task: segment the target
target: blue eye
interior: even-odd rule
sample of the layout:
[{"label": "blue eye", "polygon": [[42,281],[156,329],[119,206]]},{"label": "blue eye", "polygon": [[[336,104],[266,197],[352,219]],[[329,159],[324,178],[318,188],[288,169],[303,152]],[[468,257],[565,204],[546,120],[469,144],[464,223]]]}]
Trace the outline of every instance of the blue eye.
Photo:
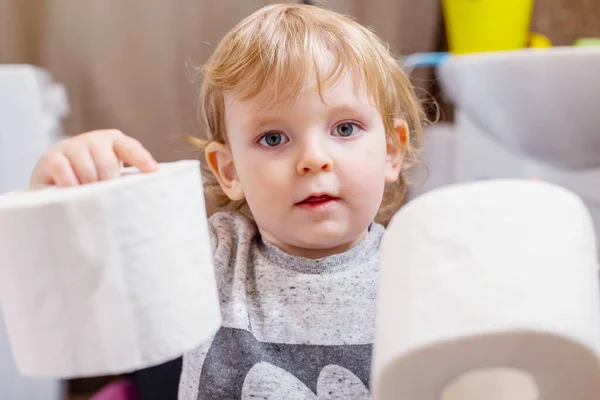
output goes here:
[{"label": "blue eye", "polygon": [[266,147],[276,147],[284,143],[288,143],[289,139],[285,134],[277,132],[269,132],[261,137],[259,143]]},{"label": "blue eye", "polygon": [[335,136],[337,136],[345,138],[353,136],[359,133],[361,129],[357,124],[348,122],[346,122],[337,125],[332,133]]}]

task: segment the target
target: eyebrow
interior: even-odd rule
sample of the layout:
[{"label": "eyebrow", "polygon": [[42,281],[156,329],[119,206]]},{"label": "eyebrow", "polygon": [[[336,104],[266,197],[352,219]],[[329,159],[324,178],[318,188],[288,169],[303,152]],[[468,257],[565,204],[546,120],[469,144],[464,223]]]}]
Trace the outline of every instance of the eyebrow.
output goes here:
[{"label": "eyebrow", "polygon": [[281,122],[281,118],[276,117],[272,116],[258,116],[251,119],[248,123],[244,125],[245,130],[254,131],[268,125],[276,124]]},{"label": "eyebrow", "polygon": [[[372,118],[374,111],[374,109],[362,103],[342,103],[327,107],[327,115],[332,115],[346,113],[356,114],[363,118]],[[271,115],[259,115],[252,118],[248,123],[244,125],[244,129],[248,131],[256,131],[266,126],[280,124],[283,118]]]},{"label": "eyebrow", "polygon": [[364,117],[371,117],[373,113],[373,109],[372,108],[360,103],[353,104],[341,104],[332,106],[328,108],[328,114],[351,113],[358,114]]}]

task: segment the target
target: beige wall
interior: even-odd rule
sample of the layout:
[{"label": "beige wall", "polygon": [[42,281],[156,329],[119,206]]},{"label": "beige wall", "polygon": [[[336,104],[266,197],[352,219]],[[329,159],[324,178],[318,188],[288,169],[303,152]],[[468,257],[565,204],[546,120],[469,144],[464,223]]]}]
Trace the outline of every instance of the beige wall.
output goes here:
[{"label": "beige wall", "polygon": [[532,24],[532,29],[551,38],[554,45],[572,45],[576,39],[583,37],[596,37],[600,38],[600,0],[536,0],[534,14]]}]

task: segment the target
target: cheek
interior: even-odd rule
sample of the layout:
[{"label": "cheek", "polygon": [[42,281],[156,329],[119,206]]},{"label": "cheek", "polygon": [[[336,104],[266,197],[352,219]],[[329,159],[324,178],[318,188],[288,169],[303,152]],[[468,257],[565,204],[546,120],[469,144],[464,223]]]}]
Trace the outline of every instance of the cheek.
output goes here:
[{"label": "cheek", "polygon": [[373,137],[371,137],[358,144],[355,154],[349,158],[350,163],[349,163],[352,174],[363,179],[372,179],[375,181],[384,181],[385,177],[384,175],[386,163],[386,148],[385,139],[382,134],[381,137],[373,135]]},{"label": "cheek", "polygon": [[244,156],[239,157],[239,162],[236,162],[236,167],[247,201],[251,207],[256,205],[259,206],[266,201],[290,192],[289,188],[291,180],[288,173],[289,167],[284,160],[270,159],[263,155],[253,154],[252,150],[247,152]]},{"label": "cheek", "polygon": [[348,182],[357,198],[362,198],[371,202],[377,202],[382,197],[385,184],[386,158],[386,148],[384,139],[374,138],[371,140],[365,141],[359,145],[356,152],[352,157],[348,157],[348,161],[343,169],[345,172],[345,181]]}]

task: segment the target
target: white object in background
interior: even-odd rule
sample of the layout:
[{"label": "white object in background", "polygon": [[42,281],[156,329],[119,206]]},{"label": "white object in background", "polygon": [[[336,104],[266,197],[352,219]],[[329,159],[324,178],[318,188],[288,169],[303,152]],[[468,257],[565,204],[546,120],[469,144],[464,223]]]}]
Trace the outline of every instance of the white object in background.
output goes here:
[{"label": "white object in background", "polygon": [[382,241],[382,261],[372,384],[375,399],[448,400],[458,398],[462,400],[562,400],[566,399],[593,400],[600,398],[600,291],[593,224],[584,205],[576,195],[560,187],[540,182],[508,180],[490,181],[449,186],[429,192],[405,206],[393,219]]},{"label": "white object in background", "polygon": [[[68,111],[68,102],[64,87],[52,81],[50,75],[42,69],[26,65],[0,65],[0,193],[27,186],[31,172],[39,156],[46,150],[48,146],[62,138],[60,120]],[[28,378],[19,373],[13,359],[6,334],[4,323],[0,314],[0,399],[57,400],[64,400],[65,385],[61,381],[50,379]]]},{"label": "white object in background", "polygon": [[0,65],[0,193],[22,188],[29,182],[29,178],[37,160],[62,134],[60,121],[68,112],[68,103],[64,88],[60,85],[53,82],[49,74],[42,69],[27,65]]},{"label": "white object in background", "polygon": [[455,164],[457,136],[458,134],[453,124],[445,123],[439,123],[434,125],[426,127],[423,133],[423,145],[419,152],[419,161],[412,167],[407,170],[407,177],[409,184],[409,188],[408,199],[411,200],[426,192],[455,182]]},{"label": "white object in background", "polygon": [[463,55],[448,57],[440,66],[439,73],[444,91],[475,127],[511,151],[565,169],[583,169],[600,168],[600,114],[597,106],[600,102],[600,81],[598,77],[600,61],[600,47],[555,47],[548,49],[536,49]]},{"label": "white object in background", "polygon": [[221,323],[199,164],[196,160],[161,164],[158,171],[151,174],[127,174],[119,179],[70,188],[51,188],[7,194],[0,198],[0,295],[10,340],[19,369],[27,375],[60,377],[65,378],[117,374],[155,365],[171,360],[192,349],[215,333]]}]

